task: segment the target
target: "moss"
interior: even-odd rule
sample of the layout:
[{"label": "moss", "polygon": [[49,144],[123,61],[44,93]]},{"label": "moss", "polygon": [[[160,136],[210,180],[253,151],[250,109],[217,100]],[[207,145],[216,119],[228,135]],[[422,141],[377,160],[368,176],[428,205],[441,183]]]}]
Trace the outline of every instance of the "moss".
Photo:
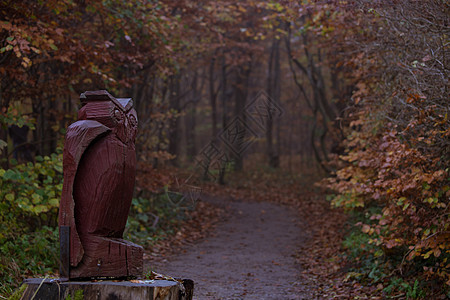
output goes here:
[{"label": "moss", "polygon": [[[73,295],[73,300],[82,300],[84,299],[83,290],[79,289],[81,290],[76,290]],[[70,293],[66,298],[66,300],[72,300],[72,297]]]},{"label": "moss", "polygon": [[28,286],[27,284],[23,284],[7,299],[10,300],[20,300],[23,295],[23,294]]}]

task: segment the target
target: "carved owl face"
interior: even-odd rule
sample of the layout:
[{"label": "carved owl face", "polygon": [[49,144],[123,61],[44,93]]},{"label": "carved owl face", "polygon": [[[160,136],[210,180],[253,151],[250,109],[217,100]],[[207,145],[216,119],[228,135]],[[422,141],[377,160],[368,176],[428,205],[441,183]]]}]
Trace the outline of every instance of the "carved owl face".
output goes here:
[{"label": "carved owl face", "polygon": [[131,108],[127,113],[115,107],[113,114],[113,119],[115,122],[115,126],[113,129],[113,131],[122,142],[127,144],[134,143],[137,132],[137,124],[138,126],[137,118],[137,114],[135,110]]},{"label": "carved owl face", "polygon": [[107,94],[100,94],[90,95],[86,93],[88,97],[82,99],[83,107],[79,110],[78,117],[79,120],[94,120],[110,128],[115,135],[124,143],[127,144],[134,143],[136,137],[138,124],[137,113],[132,107],[132,100],[128,98],[115,98],[105,91]]}]

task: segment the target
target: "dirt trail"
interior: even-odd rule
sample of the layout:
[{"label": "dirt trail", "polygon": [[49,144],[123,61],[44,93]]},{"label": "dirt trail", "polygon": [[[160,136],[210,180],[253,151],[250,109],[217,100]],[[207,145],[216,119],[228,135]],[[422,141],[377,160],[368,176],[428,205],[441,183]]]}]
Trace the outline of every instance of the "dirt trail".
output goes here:
[{"label": "dirt trail", "polygon": [[176,256],[170,257],[165,262],[153,263],[151,267],[160,273],[172,276],[192,279],[195,283],[194,299],[312,299],[307,292],[309,288],[300,282],[300,266],[295,263],[295,251],[305,238],[301,230],[296,224],[298,218],[293,211],[286,207],[266,202],[251,202],[208,198],[203,201],[213,202],[219,205],[223,205],[230,214],[229,218],[218,226],[211,237],[200,241],[189,247],[182,253]]}]

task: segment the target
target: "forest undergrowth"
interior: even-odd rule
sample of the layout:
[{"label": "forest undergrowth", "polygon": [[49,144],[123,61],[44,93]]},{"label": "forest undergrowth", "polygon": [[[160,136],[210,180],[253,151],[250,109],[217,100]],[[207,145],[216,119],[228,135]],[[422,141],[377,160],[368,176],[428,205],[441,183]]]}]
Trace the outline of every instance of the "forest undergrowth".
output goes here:
[{"label": "forest undergrowth", "polygon": [[435,299],[447,299],[448,291],[444,283],[438,279],[424,275],[419,271],[424,266],[417,264],[402,271],[397,268],[405,259],[402,253],[388,250],[381,246],[370,242],[371,236],[362,225],[374,222],[373,215],[382,209],[374,205],[369,205],[350,211],[334,206],[332,202],[333,197],[322,180],[323,173],[317,166],[302,161],[297,157],[282,156],[280,168],[275,169],[265,165],[263,156],[254,155],[245,162],[245,171],[232,173],[228,178],[225,186],[207,183],[202,185],[204,193],[255,201],[269,201],[295,208],[300,216],[299,225],[309,238],[297,251],[297,259],[302,268],[302,280],[309,282],[317,299],[422,299],[429,296]]},{"label": "forest undergrowth", "polygon": [[[146,259],[156,259],[208,234],[226,212],[196,199],[199,193],[280,203],[299,210],[299,221],[311,238],[298,251],[298,259],[303,268],[305,280],[315,281],[318,298],[372,298],[439,299],[450,298],[450,171],[449,66],[450,6],[447,1],[435,0],[356,1],[320,0],[288,1],[134,1],[33,1],[0,1],[0,205],[0,299],[9,296],[25,277],[57,273],[58,257],[57,216],[62,187],[62,145],[66,127],[76,120],[80,92],[106,89],[118,97],[132,97],[140,121],[136,147],[139,164],[137,183],[125,237],[148,247]],[[210,170],[198,175],[200,181],[185,181],[195,170],[181,164],[199,154],[215,154],[215,163],[227,155],[215,145],[220,140],[237,155],[235,162],[212,174],[225,184],[201,181]],[[253,142],[260,144],[252,150],[268,155],[242,155]],[[252,135],[242,144],[234,142],[244,139],[238,132]],[[286,153],[296,153],[304,157],[290,156]],[[166,167],[171,162],[179,168]],[[206,140],[211,142],[200,151]]]},{"label": "forest undergrowth", "polygon": [[[17,164],[14,160],[10,169],[6,170],[0,168],[0,195],[0,299],[8,299],[25,278],[36,277],[58,277],[59,261],[58,210],[62,187],[62,153],[60,151],[51,156],[37,157],[35,163]],[[141,244],[145,249],[144,260],[157,259],[174,253],[189,241],[195,241],[205,236],[224,215],[223,209],[201,201],[196,201],[195,205],[178,205],[176,201],[180,193],[168,191],[177,169],[150,170],[147,166],[141,164],[137,171],[135,192],[123,238]]]},{"label": "forest undergrowth", "polygon": [[[317,167],[302,162],[297,158],[283,157],[280,168],[275,169],[265,165],[262,156],[255,155],[246,160],[245,171],[229,173],[225,185],[206,181],[199,185],[203,194],[211,196],[223,196],[252,201],[268,201],[294,208],[298,211],[300,228],[305,231],[308,240],[298,249],[296,257],[302,269],[302,276],[298,279],[309,283],[318,299],[383,299],[387,297],[417,299],[432,295],[437,299],[445,299],[445,292],[439,284],[422,277],[416,277],[414,272],[398,274],[393,267],[401,257],[395,254],[385,255],[381,248],[369,243],[369,237],[360,227],[377,208],[369,207],[347,214],[343,209],[332,208],[323,189],[317,184],[323,175]],[[181,193],[175,192],[178,178],[189,176],[189,169],[167,168],[156,170],[145,164],[140,164],[137,177],[136,196],[133,201],[125,237],[146,247],[145,259],[149,261],[161,259],[182,250],[185,246],[211,234],[215,225],[228,216],[225,210],[202,201],[191,203],[176,202],[176,197],[182,197]],[[33,212],[34,219],[22,206],[17,206],[27,218],[20,218],[8,223],[10,227],[8,236],[2,236],[1,259],[1,298],[8,297],[25,277],[57,276],[58,262],[58,243],[56,222],[57,208],[48,198],[44,209],[37,213]],[[47,173],[46,181],[60,176],[60,155],[41,158],[53,168],[40,168],[40,174]],[[20,172],[31,172],[32,163],[25,166],[17,166],[16,173],[9,171],[8,180],[2,179],[3,186],[20,183]],[[24,189],[26,185],[22,184],[16,187]],[[17,251],[19,246],[25,251]],[[3,214],[3,219],[9,215]]]}]

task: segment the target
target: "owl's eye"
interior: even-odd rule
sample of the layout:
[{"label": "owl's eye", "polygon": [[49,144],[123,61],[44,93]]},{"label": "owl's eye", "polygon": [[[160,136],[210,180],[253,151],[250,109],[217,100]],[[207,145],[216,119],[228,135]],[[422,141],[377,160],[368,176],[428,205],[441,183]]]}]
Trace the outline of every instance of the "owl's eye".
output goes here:
[{"label": "owl's eye", "polygon": [[137,121],[134,115],[130,115],[129,119],[129,123],[134,127],[137,126]]},{"label": "owl's eye", "polygon": [[114,117],[119,121],[121,121],[123,118],[123,114],[117,109],[115,109],[114,112]]}]

